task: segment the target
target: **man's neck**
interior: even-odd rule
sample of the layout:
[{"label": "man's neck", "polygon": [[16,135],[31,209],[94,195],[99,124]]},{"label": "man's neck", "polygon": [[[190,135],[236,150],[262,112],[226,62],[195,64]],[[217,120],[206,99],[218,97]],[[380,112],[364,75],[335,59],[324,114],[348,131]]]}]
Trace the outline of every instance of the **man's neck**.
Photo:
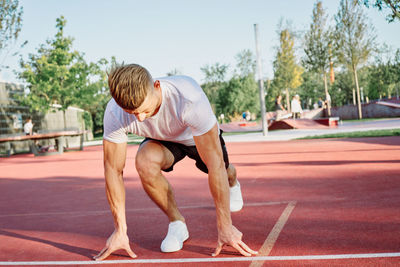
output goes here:
[{"label": "man's neck", "polygon": [[156,108],[153,114],[151,115],[153,116],[157,114],[161,106],[162,100],[162,93],[161,89],[162,91],[161,87],[160,89],[156,91],[157,99],[157,103]]}]

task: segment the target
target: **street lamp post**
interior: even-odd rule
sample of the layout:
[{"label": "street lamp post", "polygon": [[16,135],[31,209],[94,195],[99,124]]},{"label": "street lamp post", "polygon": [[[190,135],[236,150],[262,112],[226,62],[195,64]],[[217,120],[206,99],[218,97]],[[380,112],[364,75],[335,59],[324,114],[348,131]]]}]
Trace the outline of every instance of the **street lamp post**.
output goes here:
[{"label": "street lamp post", "polygon": [[262,75],[262,68],[260,50],[258,36],[258,24],[254,24],[255,36],[256,50],[257,66],[258,80],[259,90],[260,100],[261,114],[262,126],[263,134],[264,136],[268,134],[268,125],[266,119],[265,97],[264,86]]}]

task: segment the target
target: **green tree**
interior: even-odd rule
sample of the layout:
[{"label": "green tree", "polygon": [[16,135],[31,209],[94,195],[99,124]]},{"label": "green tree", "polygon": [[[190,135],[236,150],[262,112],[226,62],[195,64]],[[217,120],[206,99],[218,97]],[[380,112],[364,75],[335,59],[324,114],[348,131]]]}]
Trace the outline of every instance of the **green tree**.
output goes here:
[{"label": "green tree", "polygon": [[235,57],[236,61],[236,65],[233,77],[227,82],[221,84],[217,97],[217,114],[223,114],[232,120],[237,118],[245,111],[249,111],[254,114],[259,114],[260,106],[258,96],[258,86],[255,79],[255,67],[256,65],[254,56],[250,50],[241,50]]},{"label": "green tree", "polygon": [[0,70],[4,67],[3,63],[13,44],[17,39],[21,30],[22,26],[22,20],[23,8],[19,6],[19,0],[1,0],[0,3],[0,64]]},{"label": "green tree", "polygon": [[284,29],[280,31],[280,45],[277,52],[276,57],[273,63],[274,75],[272,86],[274,89],[274,97],[284,90],[286,93],[286,104],[289,110],[290,110],[289,90],[298,88],[302,84],[301,76],[303,69],[297,64],[296,59],[294,47],[294,38],[288,29]]},{"label": "green tree", "polygon": [[395,53],[393,66],[392,69],[394,70],[392,70],[395,77],[396,78],[395,81],[397,84],[397,90],[399,90],[400,84],[400,48],[398,49],[397,49]]},{"label": "green tree", "polygon": [[[353,90],[355,90],[354,83],[354,78],[351,72],[350,72],[346,69],[342,69],[335,74],[335,83],[331,85],[332,105],[339,106],[340,106],[348,104],[353,104],[353,100],[355,104],[356,103],[355,99],[353,97]],[[362,77],[365,75],[359,75]],[[363,73],[362,71],[361,74]]]},{"label": "green tree", "polygon": [[[64,36],[64,28],[66,24],[66,20],[62,16],[56,20],[57,32],[53,40],[49,40],[38,48],[37,54],[29,54],[28,62],[21,59],[20,64],[23,71],[18,76],[27,83],[28,91],[21,101],[33,110],[40,111],[44,113],[53,108],[54,104],[58,104],[60,110],[65,111],[70,106],[78,103],[83,99],[92,93],[90,86],[89,86],[92,73],[96,73],[97,69],[96,64],[89,64],[85,62],[83,55],[77,51],[72,51],[72,38]],[[66,122],[64,117],[64,126],[66,126]]]},{"label": "green tree", "polygon": [[369,6],[371,5],[376,8],[380,11],[384,9],[390,9],[389,14],[387,14],[386,19],[389,23],[394,21],[396,19],[400,20],[400,0],[377,0],[371,1],[372,3],[370,4],[369,0],[358,0],[360,3],[363,2],[365,6],[369,8]]},{"label": "green tree", "polygon": [[[368,67],[368,73],[368,94],[371,99],[377,99],[383,97],[391,97],[395,93],[396,87],[400,80],[399,76],[400,72],[399,69],[400,65],[399,64],[400,62],[396,62],[398,59],[400,50],[397,50],[396,53],[392,53],[387,47],[380,48],[380,52],[376,58],[374,65]],[[386,59],[384,56],[386,53]]]},{"label": "green tree", "polygon": [[214,112],[216,112],[216,108],[218,100],[218,92],[225,84],[226,75],[229,68],[228,64],[215,63],[214,65],[204,65],[201,69],[205,76],[205,83],[201,86],[207,96],[213,108]]},{"label": "green tree", "polygon": [[335,51],[340,62],[344,65],[353,73],[358,103],[358,115],[361,120],[362,116],[361,103],[360,95],[359,80],[357,75],[357,71],[360,66],[367,61],[372,52],[375,48],[375,36],[372,32],[374,28],[366,23],[366,17],[363,12],[363,11],[356,1],[350,0],[341,0],[338,12],[335,16],[336,25],[335,32]]},{"label": "green tree", "polygon": [[238,76],[242,77],[246,77],[251,74],[254,74],[256,69],[256,61],[254,56],[251,50],[247,49],[243,50],[236,55],[235,58],[237,63],[235,72]]},{"label": "green tree", "polygon": [[232,78],[220,88],[218,92],[217,105],[217,113],[222,114],[231,119],[237,118],[243,112],[248,110],[252,113],[259,114],[260,107],[259,103],[258,94],[258,86],[254,78],[254,73],[250,73],[249,75],[245,76],[235,76]]},{"label": "green tree", "polygon": [[[298,93],[303,100],[306,101],[307,108],[312,108],[314,103],[316,103],[321,96],[321,99],[324,94],[325,96],[324,86],[320,73],[313,71],[308,70],[306,69],[302,74],[302,81],[303,81],[301,85],[298,89]],[[273,101],[276,99],[272,99]]]},{"label": "green tree", "polygon": [[174,69],[166,73],[168,74],[165,75],[170,76],[182,75],[181,71],[176,68],[174,68]]},{"label": "green tree", "polygon": [[103,121],[104,113],[106,106],[108,102],[111,98],[108,86],[108,77],[107,73],[116,65],[117,65],[115,57],[112,57],[110,62],[105,59],[100,59],[96,64],[92,64],[92,69],[90,77],[90,81],[84,90],[80,90],[77,100],[77,105],[89,113],[91,117],[90,121],[92,121],[93,125],[92,129],[94,134],[99,133],[103,131]]},{"label": "green tree", "polygon": [[[305,56],[303,60],[303,64],[305,65],[308,70],[313,71],[319,74],[323,77],[325,91],[325,99],[329,99],[328,87],[327,78],[327,73],[329,70],[331,59],[331,31],[328,29],[326,29],[327,25],[327,20],[328,18],[322,6],[322,2],[318,1],[314,6],[312,20],[310,27],[308,31],[304,37],[304,41],[305,49],[304,47]],[[331,114],[330,109],[330,101],[328,101],[328,108],[327,106],[328,116],[332,115]]]},{"label": "green tree", "polygon": [[202,67],[201,66],[201,71],[204,73],[205,77],[205,82],[207,83],[220,82],[225,81],[226,75],[229,68],[229,64],[224,64],[216,63],[213,65],[206,65]]}]

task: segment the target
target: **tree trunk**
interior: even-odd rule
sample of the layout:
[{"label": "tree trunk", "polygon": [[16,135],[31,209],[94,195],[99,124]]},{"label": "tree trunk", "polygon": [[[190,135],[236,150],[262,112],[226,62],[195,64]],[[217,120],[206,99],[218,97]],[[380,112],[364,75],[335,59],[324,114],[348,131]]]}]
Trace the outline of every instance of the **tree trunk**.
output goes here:
[{"label": "tree trunk", "polygon": [[[66,110],[63,110],[64,127],[64,130],[67,130],[67,125],[66,114]],[[68,146],[68,137],[63,137],[65,138],[65,142],[64,143],[67,148]]]},{"label": "tree trunk", "polygon": [[327,114],[329,118],[331,115],[331,98],[329,94],[328,89],[326,73],[324,70],[324,80],[325,92],[325,96],[327,107]]},{"label": "tree trunk", "polygon": [[356,67],[353,66],[353,72],[356,86],[357,98],[358,106],[357,104],[358,109],[358,113],[359,119],[362,119],[362,109],[361,102],[360,91],[358,81],[358,79]]},{"label": "tree trunk", "polygon": [[66,113],[65,109],[64,111],[63,109],[63,114],[64,126],[64,130],[68,129],[67,128]]},{"label": "tree trunk", "polygon": [[289,93],[289,89],[287,88],[285,89],[286,93],[286,98],[287,110],[290,114],[291,110],[290,100]]}]

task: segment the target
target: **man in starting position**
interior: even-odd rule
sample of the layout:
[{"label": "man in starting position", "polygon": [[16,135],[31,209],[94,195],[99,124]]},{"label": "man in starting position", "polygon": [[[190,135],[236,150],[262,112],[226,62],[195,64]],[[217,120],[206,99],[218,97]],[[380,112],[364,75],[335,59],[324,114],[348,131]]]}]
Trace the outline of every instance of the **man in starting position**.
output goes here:
[{"label": "man in starting position", "polygon": [[246,257],[257,253],[249,248],[242,240],[242,234],[232,223],[230,211],[238,211],[243,207],[243,203],[240,185],[236,178],[236,170],[229,161],[224,141],[209,102],[201,88],[192,78],[185,76],[173,76],[153,80],[147,69],[135,64],[118,66],[109,73],[108,82],[112,98],[107,106],[104,117],[104,140],[103,140],[106,193],[114,219],[115,229],[108,239],[104,248],[94,259],[103,260],[116,250],[123,249],[133,258],[137,257],[130,248],[125,213],[125,190],[123,180],[123,169],[126,161],[127,139],[127,132],[146,137],[139,147],[136,157],[136,167],[144,189],[149,196],[168,217],[170,222],[167,235],[161,244],[161,252],[172,252],[180,250],[189,235],[184,218],[177,207],[171,186],[162,173],[172,171],[175,164],[186,156],[196,161],[196,166],[202,171],[208,174],[209,185],[216,208],[218,236],[218,242],[213,256],[217,256],[225,245],[230,245]]}]

